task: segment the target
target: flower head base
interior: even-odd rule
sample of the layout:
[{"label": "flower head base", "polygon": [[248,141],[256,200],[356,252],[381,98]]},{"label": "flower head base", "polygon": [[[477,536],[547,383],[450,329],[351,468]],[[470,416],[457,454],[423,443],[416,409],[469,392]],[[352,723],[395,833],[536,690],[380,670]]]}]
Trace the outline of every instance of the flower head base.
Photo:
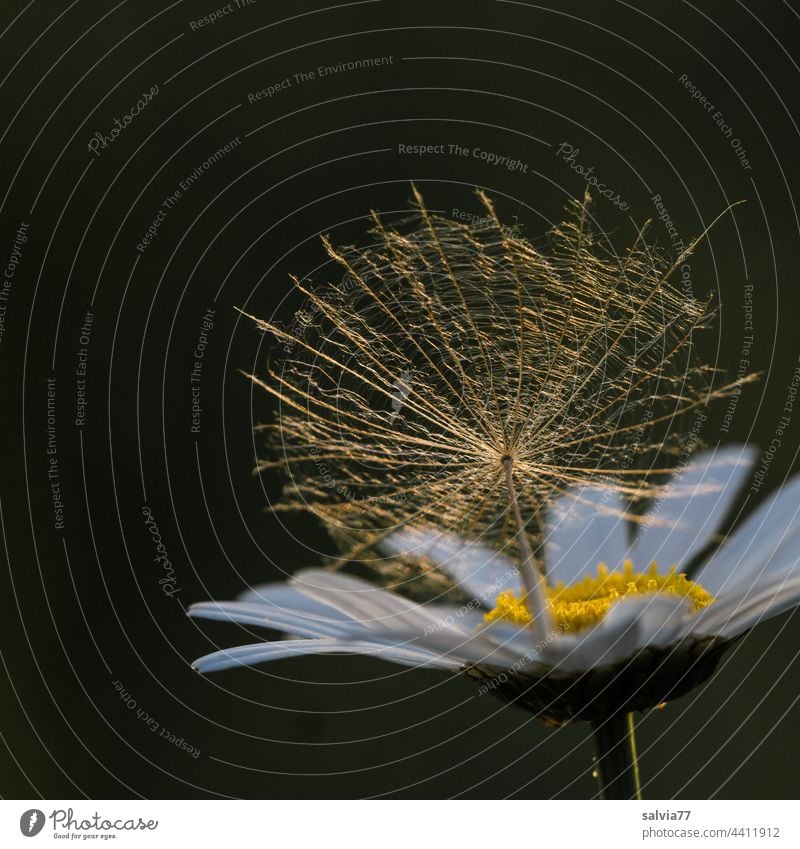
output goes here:
[{"label": "flower head base", "polygon": [[[614,604],[622,598],[661,593],[689,600],[692,611],[700,611],[715,600],[702,586],[690,580],[673,565],[667,574],[659,574],[657,563],[651,563],[647,572],[635,572],[632,561],[626,560],[621,570],[609,571],[605,564],[599,564],[596,577],[588,576],[567,587],[561,582],[547,589],[548,599],[553,625],[561,632],[577,632],[598,624]],[[485,615],[486,622],[505,621],[521,626],[530,625],[532,618],[524,599],[524,594],[508,590],[499,594],[492,610]]]},{"label": "flower head base", "polygon": [[647,648],[617,665],[592,668],[580,673],[566,674],[550,671],[537,674],[534,670],[511,674],[478,664],[465,670],[469,676],[480,681],[483,688],[502,700],[517,705],[551,726],[557,726],[576,721],[600,721],[614,715],[647,710],[674,700],[688,693],[706,681],[714,672],[731,641],[709,638],[701,641],[690,640],[665,648]]}]

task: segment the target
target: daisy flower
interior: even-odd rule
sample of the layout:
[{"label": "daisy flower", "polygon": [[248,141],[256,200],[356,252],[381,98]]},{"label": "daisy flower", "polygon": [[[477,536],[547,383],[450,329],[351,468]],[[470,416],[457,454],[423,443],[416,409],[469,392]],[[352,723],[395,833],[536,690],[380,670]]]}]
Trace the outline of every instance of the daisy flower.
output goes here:
[{"label": "daisy flower", "polygon": [[504,552],[430,527],[405,527],[383,540],[385,554],[400,558],[427,558],[448,574],[472,601],[460,607],[432,602],[420,605],[357,577],[318,569],[303,570],[288,581],[256,586],[235,602],[195,604],[189,615],[275,629],[292,638],[220,650],[195,661],[196,670],[207,672],[305,654],[361,653],[411,667],[430,667],[470,674],[485,688],[554,724],[583,719],[592,723],[598,745],[600,786],[606,798],[638,796],[631,715],[682,695],[708,678],[726,647],[751,627],[800,603],[800,476],[793,479],[758,508],[688,577],[685,569],[719,539],[718,533],[756,459],[753,450],[735,446],[696,456],[673,478],[645,516],[631,523],[616,487],[593,484],[569,490],[546,511],[539,599]]}]

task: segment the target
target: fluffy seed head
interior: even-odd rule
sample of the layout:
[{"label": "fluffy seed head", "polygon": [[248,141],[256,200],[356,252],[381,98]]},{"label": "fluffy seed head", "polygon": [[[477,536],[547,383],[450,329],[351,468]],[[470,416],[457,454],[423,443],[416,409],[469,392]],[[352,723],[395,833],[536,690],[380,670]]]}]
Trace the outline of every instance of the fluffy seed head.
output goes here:
[{"label": "fluffy seed head", "polygon": [[708,401],[710,372],[695,361],[691,338],[706,316],[706,306],[674,287],[669,278],[697,242],[672,264],[645,243],[642,232],[624,255],[615,254],[606,235],[590,227],[589,198],[572,204],[566,221],[553,229],[543,250],[499,222],[490,198],[477,192],[487,211],[485,224],[472,225],[431,214],[415,188],[416,215],[403,226],[389,227],[374,213],[373,245],[367,248],[335,248],[325,239],[326,250],[342,269],[342,279],[321,285],[295,280],[307,301],[301,320],[290,327],[256,319],[285,349],[282,361],[254,380],[279,399],[278,420],[266,427],[272,448],[259,469],[280,468],[286,476],[286,500],[278,509],[303,510],[318,517],[341,547],[341,563],[368,562],[390,583],[406,582],[406,591],[421,595],[445,587],[445,579],[416,564],[381,561],[375,554],[381,538],[406,522],[433,524],[516,551],[505,470],[510,463],[528,536],[536,549],[541,505],[578,484],[600,477],[628,495],[642,495],[642,458],[671,444],[671,419]]}]

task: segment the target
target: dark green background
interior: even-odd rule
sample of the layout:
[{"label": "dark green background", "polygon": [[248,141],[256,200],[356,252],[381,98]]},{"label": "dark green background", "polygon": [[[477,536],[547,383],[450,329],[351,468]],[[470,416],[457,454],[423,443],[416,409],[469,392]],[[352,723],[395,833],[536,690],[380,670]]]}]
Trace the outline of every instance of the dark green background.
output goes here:
[{"label": "dark green background", "polygon": [[[248,583],[273,579],[315,561],[325,533],[305,520],[278,521],[263,510],[280,492],[280,481],[253,477],[253,422],[269,420],[272,404],[237,372],[264,369],[269,347],[234,308],[289,321],[299,305],[287,274],[310,275],[327,261],[317,235],[329,232],[335,243],[363,243],[370,208],[394,217],[407,208],[413,178],[433,209],[480,209],[471,191],[481,185],[495,198],[502,218],[539,237],[585,184],[554,152],[565,141],[630,205],[626,213],[599,201],[593,211],[620,251],[655,210],[651,197],[659,193],[686,241],[732,202],[747,200],[719,224],[692,261],[694,294],[715,294],[720,316],[698,345],[707,359],[735,375],[743,333],[744,284],[753,283],[756,321],[753,365],[764,377],[741,398],[730,433],[720,434],[717,408],[702,433],[708,443],[737,440],[769,445],[800,350],[798,334],[798,5],[794,3],[568,2],[530,3],[453,0],[353,3],[339,7],[260,0],[195,33],[188,23],[214,10],[214,2],[37,2],[4,2],[0,51],[4,140],[0,149],[0,258],[5,266],[20,221],[30,222],[30,234],[11,294],[0,353],[2,552],[0,793],[10,797],[227,796],[247,797],[456,796],[587,797],[594,793],[586,728],[552,730],[476,691],[470,681],[356,658],[310,658],[200,678],[188,663],[214,646],[253,640],[233,626],[189,621],[182,606],[206,598],[231,598]],[[797,797],[799,621],[787,615],[760,626],[735,648],[707,687],[640,720],[641,767],[646,797]],[[57,441],[67,522],[64,532],[53,529],[46,469],[46,377],[57,376]],[[132,272],[139,242],[165,197],[201,162],[236,135],[244,141],[186,192]],[[246,94],[318,65],[382,55],[395,56],[393,65],[318,79],[250,105]],[[398,156],[397,145],[442,142],[507,153],[528,163],[528,174],[511,173],[471,158]],[[202,376],[202,433],[190,434],[189,372],[202,315],[223,283]],[[73,425],[74,370],[82,320],[96,288],[85,429]],[[181,594],[165,598],[140,508],[150,505],[174,564]],[[678,81],[684,72],[710,98],[745,146],[753,170],[744,170],[716,124]],[[85,147],[155,83],[160,94],[97,159]],[[780,485],[796,463],[799,421],[792,421],[759,497]],[[116,680],[155,721],[202,751],[197,759],[158,737],[118,698]],[[667,230],[656,220],[651,234],[668,249]]]}]

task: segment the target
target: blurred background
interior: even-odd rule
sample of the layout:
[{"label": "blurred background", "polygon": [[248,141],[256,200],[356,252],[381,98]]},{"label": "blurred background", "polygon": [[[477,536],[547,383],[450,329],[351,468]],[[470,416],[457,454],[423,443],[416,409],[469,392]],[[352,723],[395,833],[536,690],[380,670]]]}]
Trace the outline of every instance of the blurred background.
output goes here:
[{"label": "blurred background", "polygon": [[[469,680],[355,657],[297,659],[200,678],[188,664],[202,653],[254,639],[243,628],[188,620],[184,608],[196,600],[232,598],[246,587],[319,563],[327,534],[307,519],[271,516],[265,508],[281,497],[281,479],[251,474],[261,444],[252,427],[272,418],[272,401],[240,374],[263,371],[275,348],[236,309],[290,323],[302,305],[288,277],[333,273],[319,235],[339,244],[366,244],[370,209],[392,221],[408,214],[412,179],[440,214],[480,213],[475,186],[488,191],[502,219],[538,239],[594,176],[609,189],[592,210],[621,251],[645,220],[666,253],[697,235],[732,202],[746,200],[722,219],[690,261],[694,296],[713,295],[720,314],[698,344],[699,353],[734,379],[741,368],[763,374],[734,404],[712,407],[700,436],[708,443],[753,442],[769,460],[762,489],[744,494],[736,510],[748,511],[796,469],[800,411],[779,424],[798,359],[798,114],[800,23],[797,4],[474,0],[321,2],[117,2],[27,3],[7,0],[0,21],[0,171],[0,361],[2,576],[0,631],[0,793],[5,797],[590,797],[594,792],[588,731],[583,725],[553,730],[478,691]],[[718,674],[703,688],[639,719],[639,745],[646,798],[794,798],[798,794],[800,617],[787,614],[760,626],[729,651]],[[519,161],[514,169],[492,164],[476,150]],[[410,155],[404,146],[437,145],[437,153]]]}]

